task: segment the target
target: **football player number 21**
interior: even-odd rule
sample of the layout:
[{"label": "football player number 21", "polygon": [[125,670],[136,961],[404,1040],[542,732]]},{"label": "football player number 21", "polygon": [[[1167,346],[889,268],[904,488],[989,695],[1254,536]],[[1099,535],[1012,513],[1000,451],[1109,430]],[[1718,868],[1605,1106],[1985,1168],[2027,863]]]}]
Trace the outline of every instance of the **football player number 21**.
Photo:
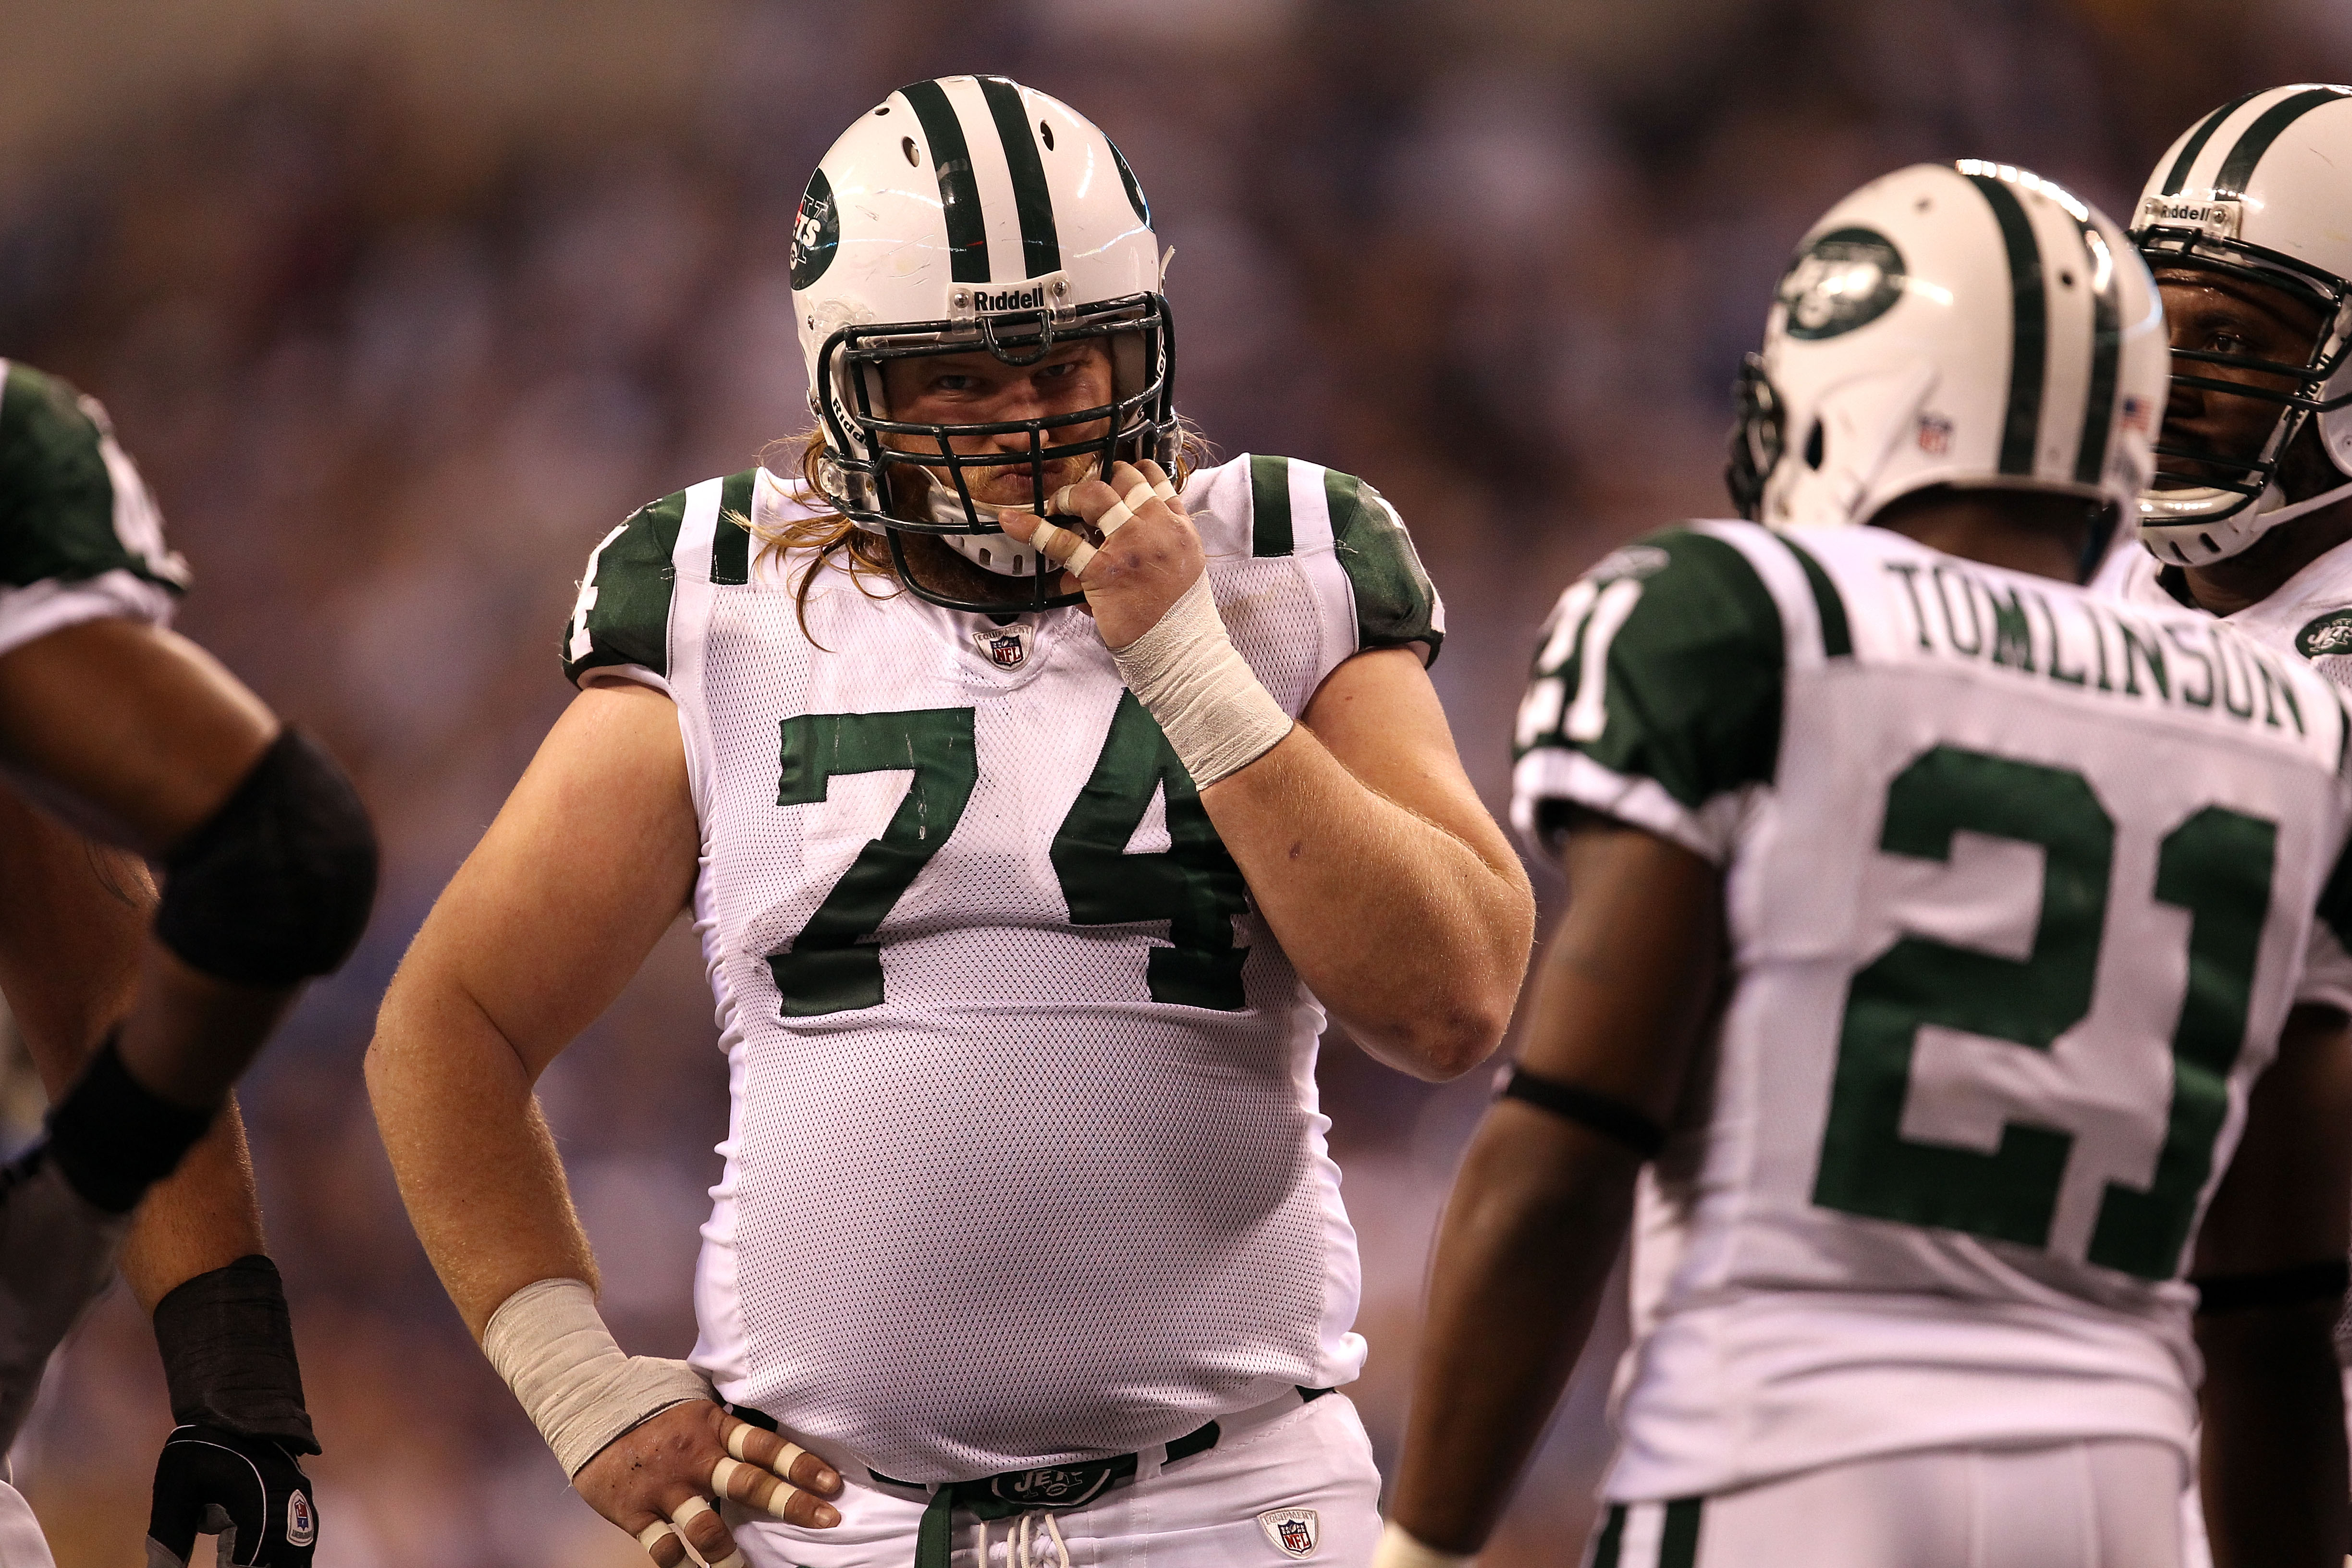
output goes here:
[{"label": "football player number 21", "polygon": [[[1855,975],[1849,992],[1813,1202],[1840,1211],[2045,1247],[2074,1134],[2011,1121],[1990,1152],[1909,1140],[1901,1131],[1915,1044],[1922,1026],[1936,1026],[2046,1051],[2090,1010],[2107,907],[2116,826],[2080,773],[1941,745],[1916,757],[1891,784],[1881,849],[1894,855],[1948,861],[1958,830],[2037,845],[2045,851],[2040,915],[2030,955],[2021,961],[1907,935]],[[2152,1181],[2145,1190],[2107,1184],[2086,1251],[2089,1262],[2152,1279],[2176,1272],[2226,1113],[2226,1085],[2244,1036],[2258,947],[2269,906],[2275,846],[2275,825],[2215,805],[2191,813],[2159,840],[2154,898],[2189,915],[2187,988],[2171,1041],[2173,1094]]]},{"label": "football player number 21", "polygon": [[[1076,926],[1167,921],[1170,946],[1150,949],[1144,980],[1151,1001],[1229,1011],[1245,1006],[1241,969],[1248,949],[1235,944],[1233,918],[1245,908],[1244,879],[1211,826],[1195,788],[1158,727],[1130,693],[1122,692],[1100,755],[1050,846],[1049,856]],[[789,945],[767,957],[785,1016],[811,1016],[880,1005],[886,982],[877,931],[898,900],[954,832],[979,780],[972,708],[951,708],[854,714],[803,714],[781,721],[780,806],[823,801],[834,776],[887,771],[909,772],[908,790],[880,836],[866,843]],[[1133,853],[1128,847],[1156,795],[1163,796],[1170,847]]]}]

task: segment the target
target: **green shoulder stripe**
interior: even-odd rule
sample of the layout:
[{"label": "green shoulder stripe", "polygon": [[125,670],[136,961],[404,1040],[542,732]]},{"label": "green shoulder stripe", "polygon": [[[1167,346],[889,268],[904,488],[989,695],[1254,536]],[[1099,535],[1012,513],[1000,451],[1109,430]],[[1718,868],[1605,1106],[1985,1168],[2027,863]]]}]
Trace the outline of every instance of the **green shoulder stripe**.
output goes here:
[{"label": "green shoulder stripe", "polygon": [[563,653],[566,677],[576,683],[586,670],[604,666],[637,665],[667,676],[667,626],[675,577],[673,556],[687,504],[683,490],[644,506],[604,540],[592,554],[566,633]]},{"label": "green shoulder stripe", "polygon": [[1565,593],[1549,626],[1519,720],[1517,754],[1549,746],[1579,751],[1620,775],[1652,780],[1686,809],[1696,810],[1725,793],[1773,779],[1780,739],[1785,647],[1781,617],[1772,595],[1737,546],[1703,533],[1673,530],[1615,552]]},{"label": "green shoulder stripe", "polygon": [[1843,600],[1834,584],[1816,558],[1786,534],[1777,534],[1776,539],[1791,552],[1801,565],[1814,601],[1822,633],[1825,658],[1852,658],[1853,645],[1850,625]]},{"label": "green shoulder stripe", "polygon": [[1253,521],[1253,556],[1274,557],[1291,555],[1294,549],[1294,531],[1289,488],[1289,460],[1285,458],[1252,455],[1250,461]]},{"label": "green shoulder stripe", "polygon": [[755,469],[729,476],[722,483],[718,517],[715,523],[710,580],[715,584],[744,584],[750,581],[750,527]]},{"label": "green shoulder stripe", "polygon": [[1428,662],[1433,663],[1444,637],[1443,616],[1436,593],[1408,535],[1375,489],[1353,476],[1326,469],[1325,487],[1337,559],[1352,584],[1360,650],[1422,643],[1429,648]]},{"label": "green shoulder stripe", "polygon": [[[116,454],[121,472],[138,493],[120,495],[108,460],[110,437],[70,384],[29,367],[10,363],[0,394],[0,585],[21,586],[49,580],[85,581],[110,571],[125,570],[176,592],[184,587],[184,572],[164,548],[151,504],[126,460]],[[153,554],[133,548],[123,533],[126,525],[152,535]]]}]

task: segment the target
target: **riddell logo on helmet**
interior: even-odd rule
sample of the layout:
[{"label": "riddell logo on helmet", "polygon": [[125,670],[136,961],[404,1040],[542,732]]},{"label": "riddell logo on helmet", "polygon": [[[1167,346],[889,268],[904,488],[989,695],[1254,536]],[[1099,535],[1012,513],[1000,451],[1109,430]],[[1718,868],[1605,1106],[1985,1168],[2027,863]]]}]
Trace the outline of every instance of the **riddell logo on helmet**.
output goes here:
[{"label": "riddell logo on helmet", "polygon": [[2215,237],[2235,237],[2241,230],[2243,213],[2242,201],[2221,199],[2184,200],[2157,195],[2143,199],[2135,227],[2192,227]]},{"label": "riddell logo on helmet", "polygon": [[1045,289],[1041,286],[995,290],[975,289],[972,296],[973,309],[978,311],[1031,310],[1046,308]]}]

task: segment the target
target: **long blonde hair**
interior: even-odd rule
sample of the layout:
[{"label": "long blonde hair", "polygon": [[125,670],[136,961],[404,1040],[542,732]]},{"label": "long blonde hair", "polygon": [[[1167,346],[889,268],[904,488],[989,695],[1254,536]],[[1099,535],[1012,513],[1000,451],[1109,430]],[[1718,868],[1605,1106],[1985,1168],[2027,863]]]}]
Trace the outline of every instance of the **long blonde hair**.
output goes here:
[{"label": "long blonde hair", "polygon": [[[803,635],[809,632],[806,617],[809,595],[816,574],[836,556],[861,593],[881,599],[903,590],[885,537],[859,527],[838,510],[772,521],[734,517],[760,543],[759,563],[774,558],[780,564],[793,551],[806,551],[808,560],[793,587],[797,615]],[[823,429],[814,427],[797,437],[781,437],[761,451],[761,465],[773,474],[796,440],[801,447],[795,465],[807,496],[822,497],[817,467],[825,449]],[[1213,460],[1213,449],[1194,426],[1180,417],[1175,483],[1181,491],[1195,469]],[[877,591],[870,580],[889,584],[887,591]]]}]

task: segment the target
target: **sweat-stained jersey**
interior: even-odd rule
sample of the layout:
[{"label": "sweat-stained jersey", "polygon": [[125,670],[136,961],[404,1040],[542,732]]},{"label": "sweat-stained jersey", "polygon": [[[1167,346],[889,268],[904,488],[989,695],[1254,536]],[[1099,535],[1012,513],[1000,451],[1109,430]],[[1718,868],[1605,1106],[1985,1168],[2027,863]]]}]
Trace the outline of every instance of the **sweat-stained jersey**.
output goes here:
[{"label": "sweat-stained jersey", "polygon": [[[2248,636],[2270,646],[2294,651],[2337,685],[2352,689],[2352,543],[2347,542],[2315,558],[2265,599],[2221,619]],[[2183,570],[2163,564],[2135,542],[2127,540],[2119,544],[2094,579],[2093,588],[2135,604],[2179,606],[2200,614],[2208,614],[2188,598]]]},{"label": "sweat-stained jersey", "polygon": [[[700,1366],[728,1400],[765,1410],[806,1445],[901,1481],[929,1483],[1141,1449],[1287,1391],[1348,1383],[1361,1366],[1358,1260],[1318,1105],[1313,1063],[1324,1016],[1262,921],[1181,763],[1121,679],[1089,617],[1074,606],[998,625],[822,567],[798,616],[805,554],[777,562],[751,533],[810,510],[798,492],[762,469],[705,482],[642,510],[597,547],[566,639],[567,673],[655,683],[676,700],[703,843],[695,904],[730,1070],[733,1111],[696,1282]],[[1358,479],[1298,461],[1247,456],[1192,475],[1183,497],[1205,545],[1214,599],[1236,646],[1276,700],[1296,716],[1333,668],[1360,649],[1441,641],[1443,611],[1391,508]]]},{"label": "sweat-stained jersey", "polygon": [[184,563],[165,545],[158,513],[135,468],[116,443],[103,408],[63,382],[27,366],[0,359],[0,654],[79,622],[111,616],[166,626],[189,577]]},{"label": "sweat-stained jersey", "polygon": [[2302,664],[2179,608],[2124,606],[2066,584],[1958,560],[1874,527],[1774,533],[1747,522],[1701,522],[1620,551],[1564,595],[1520,715],[1514,816],[1530,833],[1563,806],[1605,813],[1673,840],[1722,868],[1731,954],[1727,1001],[1685,1113],[1644,1182],[1636,1240],[1637,1338],[1623,1377],[1621,1450],[1606,1489],[1619,1501],[1693,1497],[1850,1459],[1939,1447],[2143,1436],[2189,1450],[2196,1367],[2183,1268],[2199,1220],[2242,1130],[2247,1096],[2294,1000],[2352,1003],[2345,710],[2336,689]]}]

